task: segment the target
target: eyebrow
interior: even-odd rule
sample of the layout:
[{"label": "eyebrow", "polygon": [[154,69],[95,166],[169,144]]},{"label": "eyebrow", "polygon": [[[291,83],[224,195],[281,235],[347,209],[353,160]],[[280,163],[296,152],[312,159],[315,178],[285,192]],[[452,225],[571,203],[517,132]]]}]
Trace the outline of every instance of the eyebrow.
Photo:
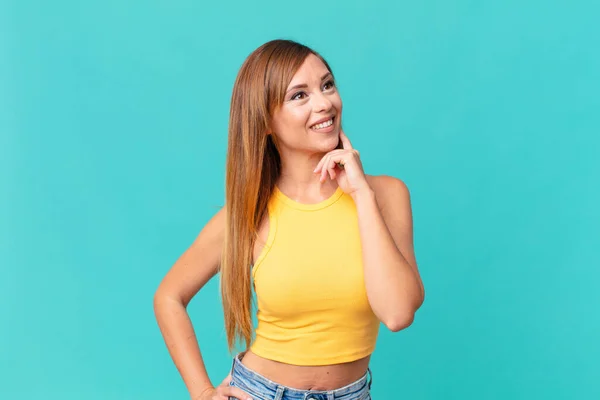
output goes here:
[{"label": "eyebrow", "polygon": [[[304,83],[305,84],[299,84],[292,87],[287,90],[286,93],[287,93],[295,89],[302,88],[307,88],[308,86],[308,85]],[[329,70],[326,74],[321,77],[321,81],[332,75],[330,71]]]}]

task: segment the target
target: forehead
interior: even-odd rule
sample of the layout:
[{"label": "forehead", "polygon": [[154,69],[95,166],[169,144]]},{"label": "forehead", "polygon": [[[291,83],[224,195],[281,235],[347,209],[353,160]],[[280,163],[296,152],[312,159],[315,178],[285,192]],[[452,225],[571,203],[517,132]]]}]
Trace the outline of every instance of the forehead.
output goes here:
[{"label": "forehead", "polygon": [[292,79],[289,85],[289,87],[299,84],[309,84],[313,82],[320,83],[321,77],[326,74],[329,70],[325,65],[318,57],[313,54],[309,54]]}]

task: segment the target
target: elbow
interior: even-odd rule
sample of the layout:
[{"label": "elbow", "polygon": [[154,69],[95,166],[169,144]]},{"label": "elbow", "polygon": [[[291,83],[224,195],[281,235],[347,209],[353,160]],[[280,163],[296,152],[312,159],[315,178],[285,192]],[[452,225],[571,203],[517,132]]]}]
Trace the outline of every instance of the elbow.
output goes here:
[{"label": "elbow", "polygon": [[154,293],[153,300],[153,307],[155,312],[156,312],[165,305],[179,304],[185,308],[188,305],[184,301],[177,296],[160,289],[159,289]]},{"label": "elbow", "polygon": [[164,296],[160,293],[158,291],[154,294],[153,299],[153,309],[155,314],[157,314],[159,311],[161,306],[164,302],[165,296]]},{"label": "elbow", "polygon": [[164,292],[164,290],[160,287],[154,292],[153,297],[153,303],[154,307],[155,307],[163,302],[167,296]]},{"label": "elbow", "polygon": [[413,323],[414,319],[414,312],[401,312],[397,313],[387,320],[383,322],[389,330],[393,332],[397,332],[407,328]]},{"label": "elbow", "polygon": [[405,329],[413,323],[416,311],[420,308],[424,301],[424,292],[422,289],[420,299],[414,303],[410,306],[406,306],[399,307],[394,311],[391,314],[388,318],[383,320],[383,322],[390,331],[395,332]]}]

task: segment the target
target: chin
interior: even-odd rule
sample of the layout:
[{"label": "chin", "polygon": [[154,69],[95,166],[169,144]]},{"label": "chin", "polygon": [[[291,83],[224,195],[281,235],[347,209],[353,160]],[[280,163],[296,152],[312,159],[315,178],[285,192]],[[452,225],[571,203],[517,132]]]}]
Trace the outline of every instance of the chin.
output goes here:
[{"label": "chin", "polygon": [[331,136],[327,138],[322,138],[322,140],[317,144],[317,148],[321,151],[324,152],[328,152],[332,151],[336,149],[339,143],[339,131],[336,130],[330,134]]}]

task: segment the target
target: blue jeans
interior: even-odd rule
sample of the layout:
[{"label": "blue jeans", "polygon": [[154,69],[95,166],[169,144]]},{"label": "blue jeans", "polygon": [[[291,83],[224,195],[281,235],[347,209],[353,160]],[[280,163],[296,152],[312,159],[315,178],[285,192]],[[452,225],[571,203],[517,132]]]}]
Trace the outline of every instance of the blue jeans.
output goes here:
[{"label": "blue jeans", "polygon": [[[240,353],[233,360],[231,370],[231,378],[230,386],[234,386],[238,387],[250,395],[253,400],[371,400],[370,391],[372,380],[372,374],[369,368],[366,374],[356,381],[338,389],[324,391],[312,390],[304,390],[287,387],[274,382],[246,367],[240,360]],[[371,379],[366,379],[368,375]]]}]

